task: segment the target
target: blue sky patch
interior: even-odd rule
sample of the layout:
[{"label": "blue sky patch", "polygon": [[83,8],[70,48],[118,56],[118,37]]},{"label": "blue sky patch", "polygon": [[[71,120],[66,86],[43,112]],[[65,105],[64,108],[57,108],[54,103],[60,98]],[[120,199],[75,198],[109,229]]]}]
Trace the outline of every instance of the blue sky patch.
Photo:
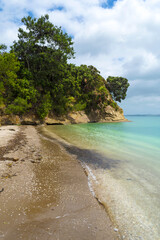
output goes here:
[{"label": "blue sky patch", "polygon": [[103,2],[101,5],[101,7],[106,9],[107,8],[112,8],[117,0],[106,0],[106,2]]},{"label": "blue sky patch", "polygon": [[21,19],[20,19],[16,17],[13,19],[13,22],[18,25],[21,25]]},{"label": "blue sky patch", "polygon": [[4,6],[4,3],[0,0],[0,11],[3,11],[2,7]]},{"label": "blue sky patch", "polygon": [[79,23],[85,22],[84,21],[84,17],[83,16],[79,16],[75,18]]},{"label": "blue sky patch", "polygon": [[62,6],[55,6],[47,10],[50,11],[54,11],[58,10],[59,11],[64,11],[66,9]]},{"label": "blue sky patch", "polygon": [[27,12],[28,16],[29,16],[33,18],[34,16],[34,14],[30,11]]},{"label": "blue sky patch", "polygon": [[3,11],[4,4],[3,4],[1,0],[0,1],[0,12]]}]

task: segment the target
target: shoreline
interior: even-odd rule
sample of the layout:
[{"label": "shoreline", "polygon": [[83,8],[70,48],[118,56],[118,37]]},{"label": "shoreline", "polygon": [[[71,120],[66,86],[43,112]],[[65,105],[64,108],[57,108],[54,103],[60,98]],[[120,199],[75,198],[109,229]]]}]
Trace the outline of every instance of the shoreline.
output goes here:
[{"label": "shoreline", "polygon": [[102,198],[101,202],[101,197],[98,192],[97,189],[98,184],[99,186],[99,182],[93,172],[94,171],[96,172],[97,169],[102,167],[106,169],[116,168],[120,161],[116,161],[112,159],[107,158],[107,162],[106,159],[100,154],[99,154],[93,150],[86,149],[80,148],[71,144],[64,139],[58,136],[56,133],[48,131],[45,127],[45,126],[39,128],[43,136],[45,136],[48,140],[48,137],[51,141],[55,141],[63,147],[67,153],[71,156],[77,161],[78,161],[86,176],[88,180],[88,186],[90,191],[92,195],[100,206],[103,208],[110,220],[112,224],[114,231],[117,233],[118,239],[123,239],[122,234],[117,224],[117,222],[109,207],[106,202],[105,203]]},{"label": "shoreline", "polygon": [[4,188],[4,192],[0,192],[0,213],[1,217],[0,224],[0,238],[6,240],[29,239],[54,239],[52,238],[65,240],[74,239],[84,239],[89,240],[94,239],[98,240],[105,239],[111,240],[120,239],[119,234],[114,231],[114,227],[108,217],[104,209],[92,195],[89,189],[87,178],[82,167],[78,161],[56,140],[51,141],[42,137],[34,126],[7,126],[5,127],[0,127],[0,135],[3,131],[3,138],[8,139],[6,143],[0,140],[1,160],[1,180],[0,189]]},{"label": "shoreline", "polygon": [[[158,196],[159,184],[159,162],[148,159],[146,154],[143,154],[145,147],[140,134],[138,139],[134,139],[134,134],[125,135],[125,138],[118,133],[115,143],[112,140],[111,134],[106,135],[106,139],[100,136],[107,134],[107,131],[103,133],[104,125],[103,123],[100,127],[97,123],[95,127],[90,125],[51,127],[46,125],[45,129],[52,134],[56,134],[62,138],[62,144],[69,153],[76,157],[76,159],[85,164],[85,172],[88,177],[89,174],[89,184],[91,188],[90,190],[100,203],[102,203],[111,219],[117,228],[123,239],[159,239],[159,216],[158,212],[159,206]],[[100,143],[106,143],[101,146],[108,146],[108,149],[98,148]],[[124,124],[118,124],[124,133]],[[151,167],[154,162],[157,164],[158,169]],[[114,125],[109,124],[107,126],[114,130]],[[155,150],[158,145],[151,143]],[[157,147],[157,151],[154,151],[155,157],[159,151]],[[120,144],[119,143],[120,140],[124,140],[124,143]],[[95,140],[92,138],[97,136],[97,132],[99,135]],[[150,149],[145,151],[150,155]],[[131,128],[135,129],[135,122]],[[151,142],[146,140],[145,138],[144,143]],[[88,173],[86,170],[87,166],[89,166]],[[116,148],[120,146],[120,151]],[[142,155],[144,159],[140,159]],[[110,143],[107,141],[111,139]],[[141,124],[141,118],[139,122]],[[124,152],[127,155],[123,155]]]}]

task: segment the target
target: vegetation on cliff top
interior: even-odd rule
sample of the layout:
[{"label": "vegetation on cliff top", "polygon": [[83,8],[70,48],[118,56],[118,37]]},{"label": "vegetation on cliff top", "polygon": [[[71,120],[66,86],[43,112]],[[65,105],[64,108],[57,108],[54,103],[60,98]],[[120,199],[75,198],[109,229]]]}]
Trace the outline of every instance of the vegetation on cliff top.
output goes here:
[{"label": "vegetation on cliff top", "polygon": [[95,67],[86,65],[76,66],[72,64],[68,64],[67,60],[74,57],[74,52],[72,39],[68,35],[67,33],[63,33],[62,29],[55,26],[49,21],[49,16],[45,15],[38,19],[29,17],[21,19],[27,29],[19,28],[18,41],[14,41],[13,45],[10,52],[6,52],[5,44],[0,46],[0,110],[1,114],[16,114],[20,115],[29,112],[35,113],[42,119],[46,117],[51,111],[57,115],[62,115],[74,110],[84,110],[87,112],[98,109],[101,112],[105,111],[105,108],[108,104],[117,109],[118,108],[117,104],[113,101],[112,96],[116,101],[120,101],[125,98],[128,86],[129,86],[127,79],[120,77],[110,77],[106,80],[101,76],[99,71]]}]

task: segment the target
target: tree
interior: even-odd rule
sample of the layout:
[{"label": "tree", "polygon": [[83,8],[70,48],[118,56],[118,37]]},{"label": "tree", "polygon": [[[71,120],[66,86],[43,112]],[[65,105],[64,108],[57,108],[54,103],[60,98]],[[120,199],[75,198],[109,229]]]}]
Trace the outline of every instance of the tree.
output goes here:
[{"label": "tree", "polygon": [[6,48],[2,44],[0,47],[3,52],[1,52],[0,55],[0,108],[3,110],[8,100],[9,99],[10,99],[12,94],[11,91],[11,87],[14,83],[16,81],[17,75],[18,74],[16,74],[19,68],[19,64],[14,54],[13,53],[9,53],[3,51],[6,49]]},{"label": "tree", "polygon": [[59,28],[53,25],[49,20],[49,15],[44,15],[46,16],[42,16],[38,19],[30,17],[30,16],[22,18],[22,22],[25,24],[26,30],[19,28],[19,35],[18,33],[19,40],[14,42],[12,49],[17,56],[20,62],[23,62],[24,66],[27,70],[31,72],[35,87],[42,91],[42,92],[46,90],[45,94],[58,81],[60,81],[63,76],[64,70],[68,59],[74,56],[73,46],[72,48],[73,43],[71,38]]},{"label": "tree", "polygon": [[75,96],[76,102],[81,109],[85,108],[86,111],[89,112],[96,109],[101,110],[103,111],[107,104],[108,95],[108,91],[105,86],[105,82],[104,78],[100,75],[100,73],[95,67],[91,65],[89,66],[85,65],[81,65],[81,66],[75,68],[72,74],[75,78],[76,92]]},{"label": "tree", "polygon": [[4,44],[0,44],[0,52],[5,51],[7,48],[8,47]]},{"label": "tree", "polygon": [[121,102],[121,100],[124,100],[126,96],[127,90],[129,86],[128,80],[126,78],[120,77],[115,77],[109,76],[107,79],[106,83],[106,87],[110,92],[115,101],[117,101]]},{"label": "tree", "polygon": [[67,65],[67,60],[74,56],[73,43],[71,37],[69,37],[67,33],[63,33],[61,27],[54,26],[49,20],[49,16],[45,15],[40,17],[39,19],[30,17],[30,16],[22,18],[22,21],[26,28],[26,29],[19,28],[18,41],[14,41],[12,48],[12,50],[16,55],[21,64],[21,68],[19,73],[21,78],[25,76],[39,93],[39,97],[37,100],[36,111],[39,116],[43,118],[44,116],[43,111],[47,115],[50,110],[57,110],[57,106],[64,104],[62,111],[60,113],[64,112],[66,108],[65,103],[66,102],[65,93],[64,79],[66,79]]},{"label": "tree", "polygon": [[0,56],[0,108],[1,112],[12,113],[18,114],[19,113],[23,113],[27,111],[32,106],[32,102],[36,101],[36,96],[37,92],[27,79],[23,78],[24,79],[19,79],[17,75],[18,72],[20,68],[20,63],[14,53],[11,53],[5,52],[6,48],[5,45],[0,45],[0,51],[1,49]]}]

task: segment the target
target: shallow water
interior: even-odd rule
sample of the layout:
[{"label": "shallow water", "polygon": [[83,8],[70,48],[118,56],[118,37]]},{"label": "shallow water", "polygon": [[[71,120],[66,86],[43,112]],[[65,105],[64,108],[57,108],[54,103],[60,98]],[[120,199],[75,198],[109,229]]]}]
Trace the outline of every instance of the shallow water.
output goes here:
[{"label": "shallow water", "polygon": [[[117,227],[122,234],[124,239],[129,239],[160,240],[160,185],[160,116],[128,116],[128,119],[133,122],[115,123],[101,123],[85,124],[61,126],[47,126],[48,130],[55,133],[62,138],[73,145],[77,146],[79,149],[83,149],[83,161],[85,161],[92,171],[96,178],[91,179],[94,190],[97,196],[100,200],[105,205]],[[92,160],[90,160],[91,156],[87,153],[92,151]]]}]

